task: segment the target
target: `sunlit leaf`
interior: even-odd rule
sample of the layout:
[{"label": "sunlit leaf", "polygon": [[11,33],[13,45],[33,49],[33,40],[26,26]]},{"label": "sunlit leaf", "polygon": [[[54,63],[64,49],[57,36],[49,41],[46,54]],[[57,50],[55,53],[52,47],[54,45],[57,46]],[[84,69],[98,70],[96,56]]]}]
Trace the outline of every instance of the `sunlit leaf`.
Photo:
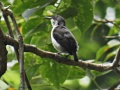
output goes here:
[{"label": "sunlit leaf", "polygon": [[52,5],[50,5],[46,7],[43,13],[44,16],[49,16],[53,15],[54,11],[55,13],[56,7]]},{"label": "sunlit leaf", "polygon": [[6,83],[1,80],[0,81],[0,90],[5,90],[9,87]]},{"label": "sunlit leaf", "polygon": [[[14,87],[17,88],[19,87],[20,81],[20,77],[19,73],[15,71],[9,71],[11,70],[7,71],[3,76],[3,78],[8,84],[9,82],[9,85]],[[12,78],[7,78],[10,77]],[[14,78],[14,79],[13,80],[13,78]]]},{"label": "sunlit leaf", "polygon": [[118,34],[120,30],[118,27],[114,26],[110,29],[110,30],[108,34],[110,36]]},{"label": "sunlit leaf", "polygon": [[114,40],[110,40],[107,44],[110,48],[115,46],[120,45],[120,41],[116,39],[112,39]]}]

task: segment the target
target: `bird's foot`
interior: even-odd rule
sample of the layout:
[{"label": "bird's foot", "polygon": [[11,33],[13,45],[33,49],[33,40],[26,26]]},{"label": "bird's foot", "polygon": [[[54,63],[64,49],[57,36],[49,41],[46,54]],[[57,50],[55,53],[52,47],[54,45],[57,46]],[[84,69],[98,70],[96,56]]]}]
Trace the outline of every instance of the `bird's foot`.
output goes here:
[{"label": "bird's foot", "polygon": [[68,58],[70,55],[65,53],[65,54],[62,52],[58,52],[57,54],[64,57],[64,58]]}]

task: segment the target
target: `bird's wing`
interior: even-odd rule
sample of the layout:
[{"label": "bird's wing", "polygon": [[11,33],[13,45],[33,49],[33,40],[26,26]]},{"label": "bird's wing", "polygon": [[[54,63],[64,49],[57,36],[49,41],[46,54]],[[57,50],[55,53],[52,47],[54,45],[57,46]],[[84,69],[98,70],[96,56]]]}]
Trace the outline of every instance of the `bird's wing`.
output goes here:
[{"label": "bird's wing", "polygon": [[72,55],[72,53],[77,51],[77,43],[74,37],[70,31],[65,27],[62,27],[58,26],[58,28],[57,26],[53,32],[53,36],[55,39],[64,49],[66,51],[70,54]]}]

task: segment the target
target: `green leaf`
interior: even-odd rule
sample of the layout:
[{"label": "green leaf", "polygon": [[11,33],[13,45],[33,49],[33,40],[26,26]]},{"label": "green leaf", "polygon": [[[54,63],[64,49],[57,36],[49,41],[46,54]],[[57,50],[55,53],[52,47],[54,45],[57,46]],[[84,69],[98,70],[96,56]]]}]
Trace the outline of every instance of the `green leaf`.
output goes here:
[{"label": "green leaf", "polygon": [[63,64],[60,64],[54,61],[47,59],[48,60],[43,60],[45,61],[43,65],[40,66],[40,72],[43,78],[45,79],[53,85],[58,89],[60,88],[60,87],[64,82],[67,78],[69,74],[69,70],[70,70],[68,66]]},{"label": "green leaf", "polygon": [[13,87],[18,88],[20,83],[20,77],[18,72],[9,70],[10,71],[8,71],[2,76],[4,80],[8,83],[9,83],[9,85]]},{"label": "green leaf", "polygon": [[81,68],[75,67],[70,67],[70,73],[68,79],[79,79],[84,77],[86,72],[84,72],[86,71]]},{"label": "green leaf", "polygon": [[32,32],[30,31],[39,25],[41,21],[40,22],[40,17],[38,16],[34,16],[36,17],[31,17],[23,26],[22,34],[27,36],[27,32],[29,35],[29,32]]},{"label": "green leaf", "polygon": [[[41,38],[44,43],[46,39],[46,37],[47,37],[49,33],[46,33],[47,30],[46,23],[40,23],[40,20],[36,17],[31,19],[23,26],[22,34],[23,32],[24,38],[24,42],[26,43],[37,44],[35,45],[40,44],[44,45],[42,44],[46,45],[43,43],[39,43],[41,42]],[[36,37],[36,41],[35,39]]]},{"label": "green leaf", "polygon": [[[100,18],[104,18],[106,14],[106,10],[107,6],[103,1],[104,0],[98,0],[98,1],[95,5],[94,10],[94,14],[99,15],[100,15]],[[101,7],[102,5],[102,9]]]},{"label": "green leaf", "polygon": [[47,36],[44,32],[44,34],[40,36],[35,36],[31,38],[30,44],[32,44],[37,45],[35,46],[42,48],[40,49],[45,48],[46,44],[47,40],[46,42]]},{"label": "green leaf", "polygon": [[[5,34],[6,32],[7,34],[7,29],[6,25],[4,21],[0,20],[0,26]],[[0,18],[1,20],[1,16]]]},{"label": "green leaf", "polygon": [[[69,7],[62,12],[59,14],[61,15],[65,18],[67,19],[68,18],[76,16],[78,13],[77,9],[74,7]],[[74,11],[74,13],[70,13],[73,12]]]},{"label": "green leaf", "polygon": [[97,52],[96,56],[96,60],[98,60],[101,56],[102,58],[102,56],[105,52],[109,50],[109,49],[108,45],[101,47]]},{"label": "green leaf", "polygon": [[106,61],[115,56],[117,52],[117,50],[113,50],[115,51],[108,53],[104,60],[105,61]]},{"label": "green leaf", "polygon": [[44,16],[49,16],[53,14],[54,11],[55,13],[56,7],[52,5],[50,5],[46,7],[43,13]]},{"label": "green leaf", "polygon": [[19,63],[14,64],[11,68],[11,70],[17,70],[15,71],[19,70]]},{"label": "green leaf", "polygon": [[120,31],[120,29],[118,27],[114,26],[111,28],[110,29],[108,35],[111,36],[109,35],[114,35],[119,33]]},{"label": "green leaf", "polygon": [[23,14],[21,13],[27,9],[33,8],[34,7],[41,6],[41,8],[44,4],[52,2],[52,0],[46,0],[40,1],[42,0],[25,0],[25,2],[23,3],[18,4],[18,5],[15,9],[14,7],[14,11],[13,9],[14,13],[20,15],[18,14]]},{"label": "green leaf", "polygon": [[111,40],[107,43],[108,44],[100,48],[97,52],[96,56],[96,60],[100,59],[101,57],[106,56],[104,60],[105,61],[112,57],[116,54],[116,50],[112,52],[108,53],[105,55],[106,52],[111,51],[109,50],[117,47],[117,49],[120,44],[120,42],[118,40],[114,39],[112,40]]},{"label": "green leaf", "polygon": [[37,11],[38,10],[40,9],[37,7],[36,7],[29,9],[25,10],[22,14],[22,17],[27,21],[31,15]]},{"label": "green leaf", "polygon": [[36,73],[40,66],[40,64],[36,64],[28,68],[26,74],[27,72],[28,79],[31,80],[31,79],[35,73]]},{"label": "green leaf", "polygon": [[75,18],[75,22],[77,26],[78,26],[80,30],[84,31],[88,29],[92,22],[93,18],[93,8],[91,2],[88,0],[72,0],[72,4],[76,9],[78,12],[77,16]]},{"label": "green leaf", "polygon": [[[109,72],[103,75],[96,77],[95,79],[99,86],[103,88],[110,88],[108,87],[113,86],[117,81],[118,83],[119,78],[119,74],[113,71],[112,71],[110,72]],[[113,77],[114,77],[114,78],[113,79]],[[102,81],[101,82],[101,80],[102,80]]]}]

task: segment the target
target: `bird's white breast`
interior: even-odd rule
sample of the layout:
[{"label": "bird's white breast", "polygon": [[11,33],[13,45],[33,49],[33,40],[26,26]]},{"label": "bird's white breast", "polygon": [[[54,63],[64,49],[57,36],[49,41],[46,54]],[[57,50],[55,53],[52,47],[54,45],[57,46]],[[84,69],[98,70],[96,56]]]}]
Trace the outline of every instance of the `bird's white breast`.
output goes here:
[{"label": "bird's white breast", "polygon": [[52,43],[55,49],[60,52],[63,52],[64,50],[59,43],[55,40],[53,36],[53,32],[55,28],[54,26],[51,32],[51,37]]}]

